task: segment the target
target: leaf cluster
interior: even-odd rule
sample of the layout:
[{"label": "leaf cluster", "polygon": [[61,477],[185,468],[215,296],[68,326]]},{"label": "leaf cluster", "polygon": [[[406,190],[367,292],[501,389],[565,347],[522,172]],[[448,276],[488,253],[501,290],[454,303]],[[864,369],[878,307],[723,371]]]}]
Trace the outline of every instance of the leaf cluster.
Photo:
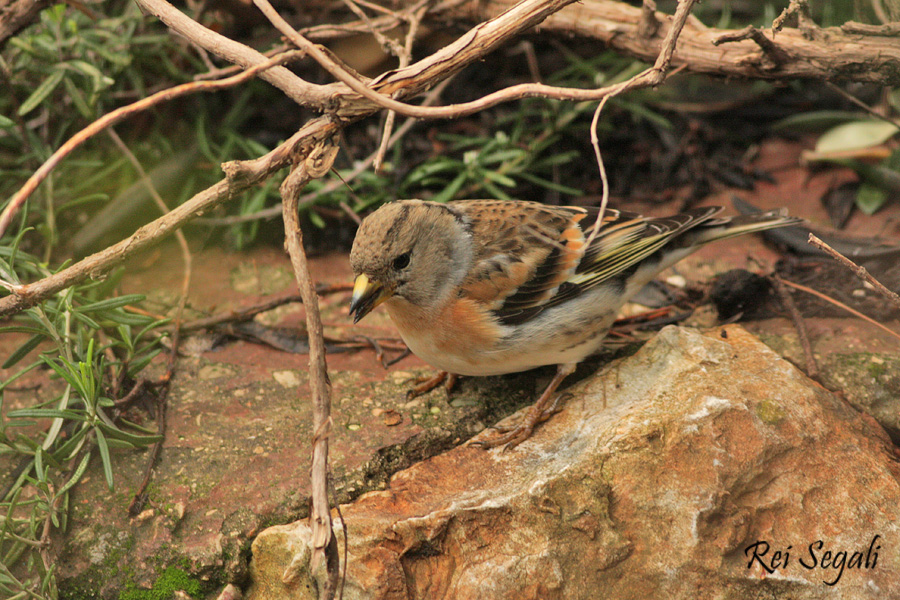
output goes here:
[{"label": "leaf cluster", "polygon": [[[0,589],[7,598],[26,592],[49,598],[55,597],[54,567],[41,556],[49,541],[49,531],[66,529],[70,489],[80,480],[93,456],[99,456],[108,487],[113,487],[113,450],[145,447],[158,439],[155,433],[125,419],[110,396],[110,381],[127,384],[162,350],[158,329],[166,322],[127,310],[144,299],[139,294],[107,298],[116,278],[70,288],[49,301],[24,311],[13,324],[0,327],[0,335],[15,334],[28,337],[3,363],[2,369],[19,368],[0,383],[0,458],[15,466],[0,494]],[[53,395],[28,407],[5,410],[4,401],[17,382],[37,371],[50,381]],[[0,277],[16,282],[18,272],[49,274],[36,257],[13,248],[0,248]],[[22,581],[13,574],[13,567],[21,563],[29,575]]]}]

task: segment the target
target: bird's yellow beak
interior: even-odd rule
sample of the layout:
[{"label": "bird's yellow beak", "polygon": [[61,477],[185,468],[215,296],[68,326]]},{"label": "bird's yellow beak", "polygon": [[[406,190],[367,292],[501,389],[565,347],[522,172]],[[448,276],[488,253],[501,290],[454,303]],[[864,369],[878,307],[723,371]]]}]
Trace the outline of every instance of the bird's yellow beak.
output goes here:
[{"label": "bird's yellow beak", "polygon": [[354,323],[358,322],[380,304],[389,298],[392,294],[390,291],[386,290],[380,282],[372,281],[364,274],[361,274],[356,277],[351,298],[350,315],[354,317]]}]

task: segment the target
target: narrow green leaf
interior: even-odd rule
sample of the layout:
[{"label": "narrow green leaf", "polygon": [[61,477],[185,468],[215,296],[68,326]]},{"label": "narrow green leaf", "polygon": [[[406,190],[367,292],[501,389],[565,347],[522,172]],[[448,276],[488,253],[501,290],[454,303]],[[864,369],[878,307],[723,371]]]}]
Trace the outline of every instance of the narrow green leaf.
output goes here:
[{"label": "narrow green leaf", "polygon": [[144,326],[149,322],[153,321],[152,317],[149,317],[144,315],[132,314],[116,310],[118,311],[112,311],[103,315],[104,320],[107,320],[119,324],[123,324],[137,326]]},{"label": "narrow green leaf", "polygon": [[70,78],[65,78],[64,83],[67,92],[76,108],[85,119],[91,119],[93,116],[93,112],[90,107],[82,92]]},{"label": "narrow green leaf", "polygon": [[92,80],[95,90],[98,90],[111,85],[115,82],[113,79],[105,75],[96,67],[84,61],[78,60],[72,60],[65,64],[70,68],[88,77]]},{"label": "narrow green leaf", "polygon": [[109,310],[122,307],[128,305],[138,303],[144,300],[147,296],[139,294],[129,294],[112,298],[102,300],[83,305],[78,307],[78,311],[83,312],[94,312],[102,310]]},{"label": "narrow green leaf", "polygon": [[45,335],[44,330],[36,327],[24,326],[14,326],[0,327],[0,334],[9,333],[25,333],[38,334]]},{"label": "narrow green leaf", "polygon": [[453,199],[455,195],[462,187],[466,180],[466,173],[460,173],[453,181],[440,192],[431,198],[432,201],[439,202],[446,202]]},{"label": "narrow green leaf", "polygon": [[138,447],[136,445],[126,441],[110,437],[107,440],[109,447],[116,449],[132,450]]},{"label": "narrow green leaf", "polygon": [[79,310],[72,311],[74,317],[88,327],[94,330],[99,330],[103,327],[96,321]]},{"label": "narrow green leaf", "polygon": [[3,363],[1,368],[6,369],[11,367],[16,364],[32,351],[35,348],[45,339],[46,339],[44,333],[34,335],[11,354],[7,360]]},{"label": "narrow green leaf", "polygon": [[86,416],[84,413],[70,409],[42,408],[27,408],[9,411],[8,416],[11,418],[36,418],[40,419],[47,418],[59,418],[70,419],[78,421],[86,421]]},{"label": "narrow green leaf", "polygon": [[75,455],[80,448],[86,435],[91,428],[88,426],[82,426],[76,430],[75,433],[60,446],[56,450],[57,455],[61,457],[64,460],[68,460]]},{"label": "narrow green leaf", "polygon": [[100,421],[97,426],[104,431],[110,441],[116,439],[124,441],[135,446],[144,447],[157,442],[163,439],[158,435],[141,435],[133,434],[111,426]]},{"label": "narrow green leaf", "polygon": [[67,363],[61,356],[58,360],[64,364],[61,365],[55,360],[42,355],[41,359],[62,378],[70,385],[81,394],[82,398],[86,395],[86,391],[83,387],[80,379],[73,371],[72,366]]},{"label": "narrow green leaf", "polygon": [[43,458],[44,452],[42,448],[38,448],[34,455],[34,466],[36,478],[39,480],[43,480],[46,479],[46,474],[44,473]]},{"label": "narrow green leaf", "polygon": [[577,196],[582,194],[581,190],[560,184],[523,172],[520,177],[537,185],[539,185],[547,189],[570,195]]},{"label": "narrow green leaf", "polygon": [[483,187],[494,197],[505,200],[511,200],[512,198],[506,192],[501,189],[497,187],[489,180],[485,180],[483,183]]},{"label": "narrow green leaf", "polygon": [[56,495],[57,497],[61,496],[65,493],[81,479],[88,465],[91,456],[90,452],[86,452],[82,458],[78,466],[65,484],[57,491]]},{"label": "narrow green leaf", "polygon": [[128,366],[128,372],[131,377],[134,377],[148,365],[153,359],[155,357],[162,352],[162,348],[158,348],[137,360],[133,360]]},{"label": "narrow green leaf", "polygon": [[487,170],[483,173],[485,178],[498,184],[507,187],[515,187],[516,183],[513,179],[500,173],[493,171]]},{"label": "narrow green leaf", "polygon": [[24,116],[39,106],[55,89],[61,82],[64,76],[64,70],[56,70],[51,73],[49,77],[42,82],[20,106],[17,112],[18,116]]},{"label": "narrow green leaf", "polygon": [[93,429],[96,431],[97,443],[103,466],[104,474],[108,488],[111,492],[114,489],[112,467],[107,440],[103,432],[98,426]]}]

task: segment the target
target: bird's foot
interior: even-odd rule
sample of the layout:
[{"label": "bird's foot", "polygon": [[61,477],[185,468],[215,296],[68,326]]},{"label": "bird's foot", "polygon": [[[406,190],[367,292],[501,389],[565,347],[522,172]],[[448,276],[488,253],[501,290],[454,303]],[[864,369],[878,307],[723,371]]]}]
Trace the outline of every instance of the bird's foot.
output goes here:
[{"label": "bird's foot", "polygon": [[542,407],[537,403],[531,407],[518,424],[514,426],[496,426],[492,428],[499,434],[489,439],[472,442],[472,445],[485,449],[489,449],[505,445],[504,451],[511,450],[531,436],[536,426],[548,420],[555,414],[562,410],[560,405],[562,401],[570,396],[570,394],[558,394],[549,407]]},{"label": "bird's foot", "polygon": [[407,400],[411,400],[415,398],[431,391],[443,383],[446,392],[449,397],[458,379],[458,375],[439,370],[437,374],[429,378],[418,379],[413,387],[407,393]]}]

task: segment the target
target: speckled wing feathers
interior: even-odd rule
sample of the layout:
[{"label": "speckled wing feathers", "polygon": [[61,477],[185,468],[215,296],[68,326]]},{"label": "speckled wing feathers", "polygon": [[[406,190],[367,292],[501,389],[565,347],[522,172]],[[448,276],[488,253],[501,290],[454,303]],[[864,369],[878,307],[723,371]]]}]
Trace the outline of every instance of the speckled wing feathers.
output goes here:
[{"label": "speckled wing feathers", "polygon": [[518,203],[514,206],[501,201],[477,200],[452,203],[466,216],[477,250],[472,270],[462,286],[461,294],[485,303],[503,324],[516,324],[629,270],[690,228],[710,220],[721,208],[696,209],[673,217],[649,219],[631,212],[606,209],[600,230],[587,248],[599,212],[598,208],[554,207],[533,203]]}]

